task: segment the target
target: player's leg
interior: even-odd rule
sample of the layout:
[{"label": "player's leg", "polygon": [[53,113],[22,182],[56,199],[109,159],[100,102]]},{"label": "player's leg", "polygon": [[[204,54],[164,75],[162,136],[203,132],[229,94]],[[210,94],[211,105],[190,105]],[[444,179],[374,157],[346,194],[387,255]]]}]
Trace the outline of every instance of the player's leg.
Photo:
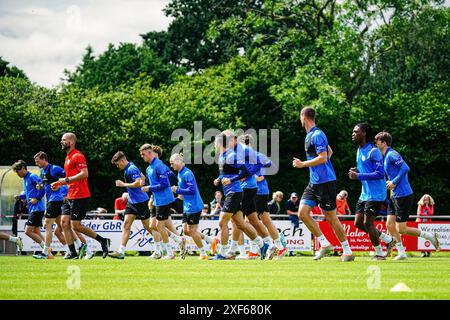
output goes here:
[{"label": "player's leg", "polygon": [[260,248],[260,251],[261,259],[264,259],[268,248],[268,244],[264,243],[262,239],[258,236],[256,231],[252,225],[248,223],[245,222],[242,211],[238,211],[237,213],[232,216],[232,220],[240,230],[242,230],[247,237],[256,245]]},{"label": "player's leg", "polygon": [[61,220],[62,216],[60,215],[55,219],[56,227],[54,233],[57,238],[62,245],[66,245],[66,241],[65,238],[63,234],[63,230],[61,224]]},{"label": "player's leg", "polygon": [[176,229],[170,216],[169,217],[165,223],[168,231],[169,238],[173,240],[179,246],[180,252],[183,256],[183,252],[185,255],[186,247],[186,241],[185,237],[180,236],[180,234],[177,229]]},{"label": "player's leg", "polygon": [[[224,211],[222,211],[219,216],[219,220],[220,240],[220,244],[219,249],[214,259],[226,259],[225,256],[229,248],[228,244],[229,236],[229,229],[228,225],[231,220],[233,213]],[[229,210],[227,206],[227,210]],[[213,248],[212,251],[214,251]]]},{"label": "player's leg", "polygon": [[281,241],[280,236],[278,230],[275,226],[268,212],[264,212],[258,216],[260,217],[262,223],[264,224],[268,231],[272,239],[273,239],[274,244],[275,245],[268,249],[267,259],[272,259],[274,255],[278,252],[280,252],[280,255],[283,256],[286,250]]},{"label": "player's leg", "polygon": [[375,250],[375,255],[372,260],[385,260],[385,256],[382,250],[382,248],[380,244],[377,232],[374,224],[376,216],[378,215],[378,210],[376,213],[373,211],[368,210],[370,205],[371,205],[371,202],[367,202],[366,205],[366,210],[364,220],[364,225],[366,229],[373,247]]},{"label": "player's leg", "polygon": [[170,213],[170,209],[171,205],[169,204],[170,205],[161,206],[157,206],[156,209],[156,216],[157,222],[156,226],[161,236],[162,240],[162,245],[163,251],[166,251],[166,254],[162,259],[166,260],[175,258],[172,248],[169,242],[169,236],[167,230],[166,221],[168,220]]},{"label": "player's leg", "polygon": [[396,224],[396,215],[397,215],[394,203],[390,198],[387,210],[388,215],[387,219],[386,226],[389,232],[393,239],[387,246],[386,258],[390,256],[393,248],[393,243],[396,246],[398,253],[399,258],[393,258],[397,260],[402,260],[406,258],[406,253],[404,248],[402,244],[402,239],[400,234],[397,229]]},{"label": "player's leg", "polygon": [[239,244],[238,244],[241,232],[241,231],[236,225],[233,220],[232,223],[232,233],[231,231],[232,236],[231,241],[231,245],[225,254],[225,257],[228,259],[235,259]]},{"label": "player's leg", "polygon": [[0,233],[0,240],[4,240],[9,241],[15,243],[17,248],[19,251],[20,253],[23,249],[23,243],[21,237],[17,237],[11,236],[7,234],[3,233]]},{"label": "player's leg", "polygon": [[192,238],[195,244],[196,244],[200,251],[200,255],[199,259],[202,260],[207,260],[208,258],[206,254],[204,246],[202,241],[202,237],[200,232],[198,232],[198,228],[199,220],[201,215],[201,211],[197,213],[187,215],[187,220],[185,224],[184,225],[185,231],[187,231]]},{"label": "player's leg", "polygon": [[150,225],[151,233],[153,237],[155,249],[151,256],[150,255],[149,259],[160,259],[163,254],[162,251],[162,239],[160,234],[156,226],[157,225],[156,212],[156,207],[153,207],[151,211]]},{"label": "player's leg", "polygon": [[130,209],[125,211],[125,215],[122,232],[121,243],[117,251],[114,252],[109,254],[108,256],[112,258],[120,259],[124,259],[125,257],[125,253],[127,244],[129,240],[131,231],[131,227],[133,223],[135,220],[137,212],[136,212],[130,207],[126,207]]}]

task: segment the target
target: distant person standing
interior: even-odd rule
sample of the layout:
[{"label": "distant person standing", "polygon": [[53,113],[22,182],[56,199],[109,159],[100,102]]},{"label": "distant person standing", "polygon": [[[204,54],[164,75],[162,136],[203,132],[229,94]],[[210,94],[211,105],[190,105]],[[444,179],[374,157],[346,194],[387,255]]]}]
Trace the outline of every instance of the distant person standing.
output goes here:
[{"label": "distant person standing", "polygon": [[293,192],[292,194],[291,192],[290,199],[287,201],[286,206],[286,210],[290,220],[294,227],[297,228],[299,227],[299,221],[298,212],[300,203],[300,199],[298,197],[297,193]]},{"label": "distant person standing", "polygon": [[[427,222],[432,221],[431,219],[421,218],[422,217],[433,216],[434,214],[434,206],[435,204],[433,198],[428,194],[424,194],[418,203],[417,214],[420,217],[416,218],[416,222]],[[431,253],[428,251],[424,251],[421,253],[421,257],[430,257]]]},{"label": "distant person standing", "polygon": [[127,192],[124,192],[121,197],[116,198],[114,207],[115,213],[113,220],[119,220],[124,221],[124,219],[125,209],[128,202],[129,196]]},{"label": "distant person standing", "polygon": [[74,133],[66,133],[62,136],[61,143],[61,147],[67,154],[65,161],[64,168],[66,176],[51,184],[53,190],[55,191],[64,185],[68,185],[69,191],[68,190],[67,200],[64,204],[63,209],[62,225],[66,242],[69,247],[70,253],[66,259],[75,259],[82,258],[86,255],[87,245],[80,248],[79,257],[76,251],[74,243],[75,240],[71,232],[71,226],[76,231],[84,234],[98,241],[101,245],[104,259],[108,255],[110,240],[99,235],[91,229],[81,224],[81,220],[85,219],[88,208],[89,202],[91,196],[88,185],[88,170],[85,156],[80,151],[75,148],[77,139]]},{"label": "distant person standing", "polygon": [[351,213],[351,211],[347,201],[348,194],[346,190],[343,190],[337,195],[336,200],[336,204],[337,208],[336,209],[336,213],[339,215],[350,215]]}]

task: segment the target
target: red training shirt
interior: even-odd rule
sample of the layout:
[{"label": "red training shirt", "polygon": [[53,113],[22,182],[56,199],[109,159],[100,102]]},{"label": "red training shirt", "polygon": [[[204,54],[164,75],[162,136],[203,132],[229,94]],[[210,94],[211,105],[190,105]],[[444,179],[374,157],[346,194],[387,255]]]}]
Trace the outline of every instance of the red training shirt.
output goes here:
[{"label": "red training shirt", "polygon": [[[66,156],[65,161],[64,168],[66,173],[66,177],[71,177],[79,173],[82,169],[87,168],[86,158],[78,149],[74,149]],[[88,198],[91,196],[88,185],[88,179],[86,178],[81,180],[68,183],[68,199],[79,199]]]}]

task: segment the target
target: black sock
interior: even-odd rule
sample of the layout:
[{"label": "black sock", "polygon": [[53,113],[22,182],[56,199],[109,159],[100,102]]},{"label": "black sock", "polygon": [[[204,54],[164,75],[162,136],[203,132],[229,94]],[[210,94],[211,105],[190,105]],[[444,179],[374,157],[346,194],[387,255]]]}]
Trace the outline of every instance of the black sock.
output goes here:
[{"label": "black sock", "polygon": [[68,246],[70,250],[71,254],[76,255],[77,255],[76,249],[75,248],[75,244],[70,244],[72,245],[68,245]]},{"label": "black sock", "polygon": [[97,234],[95,238],[95,240],[96,240],[101,243],[105,242],[106,240],[106,239]]}]

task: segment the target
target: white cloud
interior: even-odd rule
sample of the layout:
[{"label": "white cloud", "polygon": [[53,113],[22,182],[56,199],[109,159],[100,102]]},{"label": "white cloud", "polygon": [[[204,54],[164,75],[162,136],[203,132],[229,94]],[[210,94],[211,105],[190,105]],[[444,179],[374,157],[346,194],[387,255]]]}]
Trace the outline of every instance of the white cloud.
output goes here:
[{"label": "white cloud", "polygon": [[139,34],[151,31],[166,30],[171,20],[164,15],[162,10],[169,0],[87,0],[75,2],[63,1],[43,1],[37,6],[34,1],[6,1],[0,2],[0,56],[25,71],[31,80],[43,86],[51,86],[59,84],[65,68],[72,69],[80,62],[85,49],[90,44],[93,48],[95,54],[99,54],[106,49],[109,43],[118,44],[122,42],[142,43]]}]

